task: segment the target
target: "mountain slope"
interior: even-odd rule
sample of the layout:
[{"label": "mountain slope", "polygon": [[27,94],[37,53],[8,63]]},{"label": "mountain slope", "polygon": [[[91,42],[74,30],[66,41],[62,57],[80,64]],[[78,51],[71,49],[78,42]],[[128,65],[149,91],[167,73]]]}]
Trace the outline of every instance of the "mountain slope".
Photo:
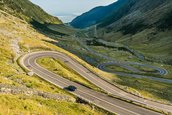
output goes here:
[{"label": "mountain slope", "polygon": [[28,0],[0,0],[0,9],[11,14],[27,21],[30,22],[34,20],[40,23],[52,23],[59,24],[63,23],[59,19],[48,14],[44,11],[38,6],[34,4]]},{"label": "mountain slope", "polygon": [[[132,1],[135,3],[131,5],[131,4],[127,3],[129,4],[125,6],[120,9],[115,11],[114,13],[110,15],[102,21],[99,27],[107,27],[105,26],[111,27],[114,29],[122,30],[124,29],[129,30],[129,29],[131,30],[135,28],[139,28],[146,27],[144,28],[153,27],[159,27],[160,25],[164,25],[163,21],[166,16],[170,16],[169,15],[172,10],[171,6],[172,2],[172,1],[168,0],[151,0],[153,1],[147,0],[142,0],[138,1]],[[127,26],[128,28],[125,27]],[[131,33],[130,31],[129,33]],[[132,27],[134,28],[131,28]],[[127,35],[127,32],[126,33]]]},{"label": "mountain slope", "polygon": [[[91,105],[85,104],[79,102],[80,100],[72,95],[61,89],[39,78],[38,76],[34,75],[31,77],[19,65],[17,59],[24,54],[35,51],[46,50],[54,50],[67,53],[72,56],[72,54],[60,48],[53,44],[58,42],[57,40],[53,40],[37,31],[33,27],[29,22],[35,21],[41,23],[62,23],[58,19],[51,16],[47,14],[42,10],[28,1],[24,0],[18,1],[20,0],[3,0],[5,1],[0,0],[0,61],[0,65],[1,63],[0,70],[0,114],[4,115],[15,114],[43,114],[47,115],[58,114],[65,114],[65,115],[69,114],[73,115],[80,114],[84,114],[89,115],[87,114],[102,115],[106,113],[96,108],[93,111]],[[61,71],[61,74],[66,73],[66,71]],[[59,39],[57,35],[55,39]],[[68,74],[71,75],[70,71]]]},{"label": "mountain slope", "polygon": [[[109,13],[104,17],[100,19],[96,20],[99,23],[90,24],[88,20],[88,25],[93,26],[91,25],[97,24],[97,30],[95,33],[91,33],[89,37],[95,37],[95,36],[102,39],[106,41],[113,42],[121,43],[133,48],[133,49],[137,50],[145,55],[148,60],[163,62],[170,64],[171,64],[172,58],[172,46],[169,44],[172,43],[172,21],[171,23],[172,15],[172,1],[170,0],[127,0],[117,0],[119,1],[113,4],[117,4],[118,2],[123,3],[124,1],[127,2],[120,7],[116,9],[115,9]],[[79,17],[85,17],[90,18],[86,20],[92,19],[92,17],[88,14],[90,14],[94,13],[94,9],[89,12]],[[78,22],[78,26],[80,21],[77,17],[74,21]],[[98,12],[94,14],[97,16],[96,14],[100,14],[100,12]],[[106,6],[107,9],[110,6]],[[90,28],[91,31],[94,28]],[[80,27],[82,28],[82,23]],[[92,31],[93,32],[96,30]]]},{"label": "mountain slope", "polygon": [[114,3],[107,6],[103,6],[97,7],[85,13],[80,16],[76,17],[70,24],[74,27],[79,28],[83,28],[88,27],[92,25],[97,24],[99,23],[115,11],[121,8],[122,7],[131,0],[121,0],[119,1],[118,1]]},{"label": "mountain slope", "polygon": [[129,46],[142,53],[148,58],[148,60],[163,62],[168,64],[172,64],[171,62],[172,60],[172,46],[169,44],[172,43],[172,24],[170,20],[171,20],[172,8],[172,1],[168,0],[142,0],[138,1],[129,8],[127,13],[125,15],[118,19],[118,14],[122,12],[124,12],[126,7],[122,9],[116,13],[112,15],[103,21],[98,25],[98,29],[99,37],[101,36],[103,39],[112,42],[117,42],[122,43]]}]

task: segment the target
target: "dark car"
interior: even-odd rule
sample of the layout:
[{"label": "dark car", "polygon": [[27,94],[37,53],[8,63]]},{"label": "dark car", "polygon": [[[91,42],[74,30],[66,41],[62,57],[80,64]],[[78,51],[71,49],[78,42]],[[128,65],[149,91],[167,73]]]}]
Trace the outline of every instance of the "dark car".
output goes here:
[{"label": "dark car", "polygon": [[77,88],[76,87],[71,85],[71,86],[66,87],[63,89],[70,91],[75,91]]}]

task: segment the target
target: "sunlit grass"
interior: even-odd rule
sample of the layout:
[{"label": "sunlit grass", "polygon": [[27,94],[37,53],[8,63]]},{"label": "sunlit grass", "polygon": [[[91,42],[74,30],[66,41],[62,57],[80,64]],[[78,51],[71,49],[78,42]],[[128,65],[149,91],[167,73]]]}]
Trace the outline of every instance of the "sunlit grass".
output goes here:
[{"label": "sunlit grass", "polygon": [[34,114],[48,115],[57,114],[63,114],[68,115],[66,114],[74,115],[78,114],[93,115],[101,115],[104,113],[93,110],[92,109],[90,106],[82,104],[78,104],[76,103],[57,100],[57,101],[49,99],[45,99],[40,97],[35,96],[29,97],[31,96],[17,95],[0,95],[0,104],[1,102],[0,109],[0,114],[4,115],[4,114],[8,115],[19,114],[23,114],[27,115]]},{"label": "sunlit grass", "polygon": [[100,88],[97,87],[85,79],[69,67],[63,62],[61,60],[57,59],[55,59],[47,57],[48,58],[39,58],[37,61],[39,64],[45,68],[46,68],[51,71],[59,75],[72,81],[77,82],[88,87],[93,89],[96,90],[100,91]]},{"label": "sunlit grass", "polygon": [[[23,21],[6,13],[0,11],[0,52],[0,84],[4,84],[12,86],[20,87],[25,87],[40,91],[46,92],[54,94],[60,94],[70,96],[71,98],[75,98],[74,96],[59,88],[47,82],[35,75],[31,77],[26,74],[17,63],[14,59],[17,56],[17,52],[11,46],[12,40],[16,40],[18,39],[20,50],[19,54],[18,55],[22,55],[29,52],[29,51],[52,50],[55,48],[58,49],[57,47],[46,42],[44,41],[47,40],[52,41],[51,39],[39,33],[30,26],[30,25]],[[59,113],[60,114],[69,114],[73,115],[80,114],[92,114],[99,115],[104,114],[104,112],[100,112],[96,109],[92,110],[91,106],[84,104],[80,104],[75,102],[59,101],[47,99],[41,97],[31,96],[33,97],[28,97],[25,95],[21,95],[1,94],[0,97],[0,114],[4,115],[23,114],[29,115],[30,114],[35,114],[50,115]]]},{"label": "sunlit grass", "polygon": [[171,91],[172,85],[170,84],[168,84],[159,82],[151,81],[147,79],[139,79],[128,77],[118,77],[122,80],[118,81],[113,81],[116,82],[124,87],[126,86],[127,87],[126,90],[130,90],[131,89],[127,89],[130,88],[130,87],[134,89],[138,92],[139,92],[139,95],[145,97],[156,100],[159,100],[163,102],[170,102],[171,104],[172,100],[172,89]]}]

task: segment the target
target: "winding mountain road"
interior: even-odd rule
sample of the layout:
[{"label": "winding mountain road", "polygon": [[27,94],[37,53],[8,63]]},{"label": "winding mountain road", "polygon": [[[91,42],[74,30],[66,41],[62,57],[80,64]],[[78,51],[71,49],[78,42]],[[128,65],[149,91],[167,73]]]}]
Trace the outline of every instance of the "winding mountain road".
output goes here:
[{"label": "winding mountain road", "polygon": [[139,73],[143,73],[143,72],[136,69],[129,65],[138,65],[143,67],[147,67],[155,70],[158,71],[155,75],[157,74],[162,75],[166,75],[168,73],[167,70],[160,68],[158,68],[158,67],[145,64],[138,63],[134,62],[122,62],[112,61],[110,62],[106,62],[98,65],[97,68],[98,68],[103,71],[109,72],[110,73],[114,73],[114,74],[126,77],[142,78],[150,79],[151,80],[160,82],[172,84],[172,80],[171,79],[161,78],[151,76],[145,75],[133,74],[121,72],[118,72],[108,69],[108,66],[115,66],[113,65],[118,66],[124,68],[131,71],[132,72]]},{"label": "winding mountain road", "polygon": [[[136,74],[132,74],[121,72],[117,72],[107,69],[107,66],[112,65],[116,65],[126,69],[134,73],[143,73],[143,71],[140,71],[140,70],[136,68],[131,66],[131,65],[135,65],[145,67],[147,67],[155,70],[159,72],[157,74],[161,75],[165,75],[168,74],[168,71],[165,69],[154,66],[148,64],[144,64],[135,62],[120,62],[111,57],[110,57],[106,55],[104,55],[93,50],[86,45],[80,40],[79,39],[78,37],[77,39],[74,39],[80,43],[80,45],[90,53],[97,56],[101,58],[109,61],[110,62],[105,62],[98,65],[97,66],[100,70],[116,74],[117,75],[124,76],[124,77],[128,76],[126,77],[144,78],[156,81],[167,83],[172,83],[172,80],[163,78],[159,78],[151,76],[141,75]],[[144,57],[143,55],[138,53],[133,50],[131,51],[134,52],[135,52],[138,58],[139,57],[141,58]],[[126,47],[126,48],[131,50],[130,48]]]},{"label": "winding mountain road", "polygon": [[141,107],[121,100],[108,96],[105,94],[98,92],[95,91],[84,86],[66,79],[56,74],[45,69],[36,63],[36,59],[43,57],[48,57],[57,58],[63,61],[70,67],[82,76],[89,81],[107,92],[112,95],[127,99],[143,105],[146,106],[160,110],[168,112],[172,112],[172,106],[170,105],[163,104],[149,100],[138,97],[126,92],[111,84],[105,81],[98,76],[93,73],[75,60],[71,58],[65,54],[59,52],[49,51],[41,51],[43,52],[38,52],[30,53],[24,56],[20,59],[20,64],[25,68],[33,72],[40,77],[45,80],[63,89],[71,85],[77,87],[77,88],[78,89],[71,93],[87,101],[107,110],[111,112],[116,113],[123,115],[159,115],[161,114]]}]

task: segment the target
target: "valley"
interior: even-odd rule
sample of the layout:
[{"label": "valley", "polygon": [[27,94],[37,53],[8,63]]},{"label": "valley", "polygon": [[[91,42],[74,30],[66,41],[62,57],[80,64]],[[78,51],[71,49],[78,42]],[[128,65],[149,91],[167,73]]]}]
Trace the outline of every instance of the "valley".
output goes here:
[{"label": "valley", "polygon": [[[147,113],[148,115],[171,114],[172,96],[172,54],[171,50],[172,36],[171,20],[172,2],[169,0],[139,0],[120,0],[107,6],[101,7],[97,7],[77,17],[70,23],[65,24],[59,19],[43,11],[40,7],[33,4],[27,0],[17,0],[16,4],[13,0],[1,0],[0,3],[0,55],[1,53],[0,62],[1,66],[0,71],[0,114],[32,114],[36,113],[43,114],[70,114],[74,115],[79,114],[101,115],[118,114],[130,115],[137,114],[141,115]],[[77,89],[70,89],[67,87],[73,87]]]},{"label": "valley", "polygon": [[[142,97],[152,99],[158,100],[162,102],[169,103],[167,102],[171,103],[171,94],[170,90],[167,90],[167,89],[171,87],[171,65],[148,61],[150,60],[141,60],[135,55],[127,51],[119,50],[118,49],[118,48],[110,48],[103,45],[102,46],[96,45],[98,46],[94,45],[93,46],[87,45],[87,41],[88,41],[95,38],[84,38],[79,31],[79,33],[82,37],[75,37],[79,35],[72,35],[69,37],[65,37],[65,41],[62,40],[55,44],[69,51],[78,56],[93,66],[96,67],[101,64],[106,62],[113,61],[119,63],[132,63],[147,64],[148,67],[146,67],[143,69],[154,71],[152,72],[143,72],[142,68],[139,72],[134,72],[125,68],[121,67],[120,71],[112,71],[115,73],[119,73],[120,75],[113,75],[112,73],[111,77],[103,76],[101,75],[102,78],[117,86],[121,87],[128,92],[130,92]],[[134,84],[131,88],[131,84],[133,84],[137,81],[137,83],[138,81],[140,86],[135,86]],[[169,95],[167,100],[162,97],[166,96],[163,94],[165,94]],[[156,85],[161,86],[163,86],[159,89],[155,89]],[[166,91],[165,92],[160,94],[160,92],[156,92],[156,90]],[[114,65],[114,69],[119,68],[119,65]],[[140,69],[141,68],[136,66],[136,70]],[[167,88],[166,90],[162,90],[162,87]],[[122,73],[126,73],[125,74],[121,76],[121,72]],[[147,76],[147,78],[143,77],[143,78],[140,76]],[[130,78],[130,83],[125,81],[129,80]],[[142,87],[142,86],[146,86],[147,84],[147,88]],[[132,75],[136,76],[134,78],[129,77],[134,76]],[[73,43],[70,46],[69,43]],[[122,46],[118,44],[118,47]],[[135,65],[130,65],[134,66],[135,68]],[[154,80],[154,78],[156,79],[158,80]],[[115,83],[118,82],[118,84]],[[156,93],[153,92],[155,91]]]}]

